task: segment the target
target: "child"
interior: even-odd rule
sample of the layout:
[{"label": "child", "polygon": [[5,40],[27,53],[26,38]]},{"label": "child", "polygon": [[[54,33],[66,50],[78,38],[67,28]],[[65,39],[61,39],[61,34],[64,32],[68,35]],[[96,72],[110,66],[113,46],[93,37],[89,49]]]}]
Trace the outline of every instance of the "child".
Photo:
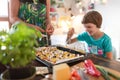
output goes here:
[{"label": "child", "polygon": [[75,42],[79,40],[80,41],[85,41],[88,45],[89,52],[92,53],[99,55],[102,55],[104,57],[108,57],[106,58],[112,59],[112,45],[111,40],[109,36],[103,32],[100,31],[101,26],[102,22],[102,17],[100,13],[96,11],[89,11],[89,12],[85,14],[83,18],[82,23],[84,26],[86,30],[87,31],[83,33],[78,35],[76,38],[71,39],[72,35],[74,34],[74,30],[73,28],[69,30],[67,36],[67,40],[66,40],[68,44]]}]

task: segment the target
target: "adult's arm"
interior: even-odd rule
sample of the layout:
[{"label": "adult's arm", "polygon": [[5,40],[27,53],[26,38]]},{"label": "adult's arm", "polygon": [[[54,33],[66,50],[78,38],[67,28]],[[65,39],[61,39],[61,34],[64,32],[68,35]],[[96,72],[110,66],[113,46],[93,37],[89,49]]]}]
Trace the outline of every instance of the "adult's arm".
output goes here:
[{"label": "adult's arm", "polygon": [[51,4],[50,6],[50,0],[46,0],[46,14],[47,24],[46,33],[47,31],[48,35],[52,35],[54,31],[54,29],[52,25],[51,26],[50,13],[50,8]]},{"label": "adult's arm", "polygon": [[50,17],[50,9],[51,3],[50,5],[50,0],[46,0],[46,14],[47,20],[47,24],[51,24]]}]

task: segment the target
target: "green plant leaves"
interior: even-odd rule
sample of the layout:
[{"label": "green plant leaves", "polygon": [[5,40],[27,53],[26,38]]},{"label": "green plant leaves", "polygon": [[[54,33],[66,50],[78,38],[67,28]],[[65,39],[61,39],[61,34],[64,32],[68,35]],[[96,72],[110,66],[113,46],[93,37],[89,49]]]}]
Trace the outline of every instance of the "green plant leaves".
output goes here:
[{"label": "green plant leaves", "polygon": [[[34,29],[30,27],[26,26],[27,25],[21,22],[17,22],[17,23],[13,25],[8,33],[3,31],[0,32],[0,62],[2,62],[4,64],[8,64],[12,67],[21,67],[25,66],[31,62],[31,61],[35,59],[35,51],[34,46],[37,45],[38,45],[37,42],[37,40],[36,40],[38,37],[41,38],[41,32],[37,31]],[[5,46],[5,50],[4,48]]]}]

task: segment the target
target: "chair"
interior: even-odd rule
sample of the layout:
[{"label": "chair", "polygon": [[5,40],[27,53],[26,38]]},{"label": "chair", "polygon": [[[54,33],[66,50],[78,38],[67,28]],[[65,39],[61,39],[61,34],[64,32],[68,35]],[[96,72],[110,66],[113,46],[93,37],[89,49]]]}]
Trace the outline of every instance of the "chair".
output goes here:
[{"label": "chair", "polygon": [[116,60],[116,49],[117,48],[113,47],[112,48],[113,59]]}]

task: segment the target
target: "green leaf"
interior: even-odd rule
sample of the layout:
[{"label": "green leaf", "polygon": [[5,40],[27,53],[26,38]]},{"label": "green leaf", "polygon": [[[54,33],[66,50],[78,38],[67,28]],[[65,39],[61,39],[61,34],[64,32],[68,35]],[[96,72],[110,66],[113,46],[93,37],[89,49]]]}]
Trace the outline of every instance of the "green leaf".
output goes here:
[{"label": "green leaf", "polygon": [[[1,31],[0,34],[0,62],[7,65],[8,64],[12,67],[16,68],[17,67],[22,67],[28,64],[33,60],[35,59],[35,50],[34,45],[38,45],[37,40],[36,41],[37,37],[41,38],[41,32],[37,31],[33,28],[26,26],[27,25],[21,22],[16,22],[18,23],[13,24],[10,30],[10,32],[6,33],[8,32],[5,32]],[[2,46],[6,46],[6,49],[4,50],[1,49]],[[5,38],[1,37],[3,36],[7,36]],[[6,54],[6,56],[2,56],[4,55],[5,52]]]}]

